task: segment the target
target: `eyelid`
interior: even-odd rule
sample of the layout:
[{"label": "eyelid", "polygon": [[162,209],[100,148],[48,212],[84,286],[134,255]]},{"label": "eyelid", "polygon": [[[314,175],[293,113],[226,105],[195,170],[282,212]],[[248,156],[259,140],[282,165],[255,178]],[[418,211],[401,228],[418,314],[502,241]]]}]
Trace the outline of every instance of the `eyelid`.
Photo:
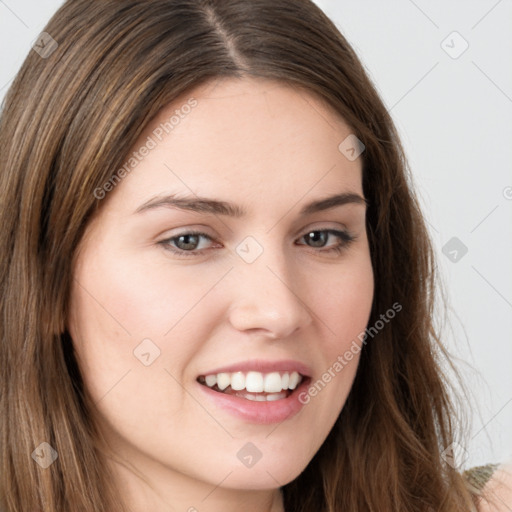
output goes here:
[{"label": "eyelid", "polygon": [[[309,246],[306,244],[298,244],[308,247],[313,252],[322,254],[341,253],[348,248],[353,242],[357,240],[358,236],[345,228],[339,229],[323,226],[321,227],[314,227],[303,230],[301,235],[296,237],[296,241],[302,239],[308,234],[314,232],[321,232],[333,235],[338,238],[339,242],[332,246],[323,247],[317,248]],[[215,243],[215,238],[204,232],[190,228],[173,235],[157,243],[162,246],[168,251],[172,253],[179,258],[181,257],[188,258],[203,256],[206,252],[215,248],[213,246],[206,249],[194,249],[189,251],[171,247],[170,243],[182,236],[189,235],[207,238]]]},{"label": "eyelid", "polygon": [[346,224],[338,222],[333,226],[326,225],[326,222],[318,221],[314,222],[308,227],[306,229],[302,228],[297,231],[294,236],[295,238],[304,236],[306,234],[313,231],[349,231],[349,230]]},{"label": "eyelid", "polygon": [[[159,235],[165,233],[165,238],[161,241],[167,241],[178,237],[182,235],[189,234],[203,235],[215,241],[216,235],[209,234],[210,228],[207,226],[201,225],[197,225],[198,227],[187,226],[183,228],[177,228],[174,230],[166,230]],[[336,223],[336,226],[327,226],[320,221],[315,223],[311,227],[305,228],[307,229],[302,228],[296,231],[292,236],[294,238],[299,238],[312,231],[345,231],[350,233],[350,230],[345,223]],[[175,230],[179,230],[175,234]]]}]

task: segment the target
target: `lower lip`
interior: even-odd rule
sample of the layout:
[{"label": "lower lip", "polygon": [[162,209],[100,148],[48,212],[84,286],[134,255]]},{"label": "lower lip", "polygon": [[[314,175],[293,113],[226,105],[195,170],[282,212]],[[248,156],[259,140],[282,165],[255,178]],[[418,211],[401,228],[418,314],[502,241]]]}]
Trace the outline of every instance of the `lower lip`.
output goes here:
[{"label": "lower lip", "polygon": [[281,422],[294,416],[301,410],[304,405],[299,399],[300,394],[307,389],[310,378],[306,378],[301,383],[287,398],[273,401],[254,401],[212,390],[207,386],[203,384],[197,383],[206,395],[213,401],[215,405],[248,422],[259,424],[271,424]]}]

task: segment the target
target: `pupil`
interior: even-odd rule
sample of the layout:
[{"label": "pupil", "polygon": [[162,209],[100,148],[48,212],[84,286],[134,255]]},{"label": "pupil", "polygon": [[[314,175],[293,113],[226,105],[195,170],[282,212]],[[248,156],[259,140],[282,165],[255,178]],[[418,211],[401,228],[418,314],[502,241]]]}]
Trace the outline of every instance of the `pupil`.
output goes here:
[{"label": "pupil", "polygon": [[308,234],[308,241],[313,242],[314,246],[319,247],[324,246],[326,241],[325,238],[327,236],[327,232],[316,231]]},{"label": "pupil", "polygon": [[[194,249],[195,247],[198,243],[198,235],[182,235],[178,237],[177,245],[181,248],[179,249]],[[184,244],[181,240],[185,240]]]}]

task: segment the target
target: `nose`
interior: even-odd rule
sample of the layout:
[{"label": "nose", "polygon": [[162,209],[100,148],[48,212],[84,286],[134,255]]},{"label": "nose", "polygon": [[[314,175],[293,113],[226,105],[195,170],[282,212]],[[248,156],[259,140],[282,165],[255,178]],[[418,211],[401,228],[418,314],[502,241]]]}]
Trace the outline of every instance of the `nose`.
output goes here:
[{"label": "nose", "polygon": [[302,280],[294,272],[294,266],[287,263],[285,256],[278,249],[273,252],[266,250],[257,260],[251,263],[247,263],[241,260],[237,262],[236,267],[232,273],[233,285],[232,300],[228,315],[231,326],[240,331],[249,331],[260,334],[272,339],[283,339],[288,337],[298,330],[303,329],[312,322],[312,314],[311,305],[307,303],[307,291],[301,285]]}]

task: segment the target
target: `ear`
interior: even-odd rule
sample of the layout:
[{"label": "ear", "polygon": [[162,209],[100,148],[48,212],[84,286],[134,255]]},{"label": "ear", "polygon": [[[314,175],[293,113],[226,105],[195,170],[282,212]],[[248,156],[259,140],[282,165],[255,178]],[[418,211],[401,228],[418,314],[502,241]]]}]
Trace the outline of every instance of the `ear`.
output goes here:
[{"label": "ear", "polygon": [[482,492],[482,496],[478,504],[478,512],[512,512],[512,463],[507,463],[499,466],[485,486]]}]

